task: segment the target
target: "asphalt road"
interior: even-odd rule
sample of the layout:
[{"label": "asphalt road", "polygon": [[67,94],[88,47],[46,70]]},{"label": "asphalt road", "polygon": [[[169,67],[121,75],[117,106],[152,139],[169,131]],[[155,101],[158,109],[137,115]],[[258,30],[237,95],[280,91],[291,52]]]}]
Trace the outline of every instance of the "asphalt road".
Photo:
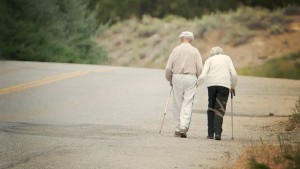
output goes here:
[{"label": "asphalt road", "polygon": [[[196,95],[192,122],[187,139],[173,137],[174,126],[170,112],[168,111],[161,136],[158,133],[164,109],[170,88],[164,77],[164,70],[68,64],[28,62],[0,61],[0,169],[30,169],[35,168],[39,169],[76,168],[130,169],[207,168],[221,168],[232,163],[243,145],[256,138],[258,124],[266,124],[262,119],[267,118],[267,121],[273,121],[289,114],[288,110],[300,95],[300,82],[295,80],[279,80],[260,78],[240,77],[239,87],[234,101],[235,107],[235,122],[245,124],[241,127],[235,126],[236,133],[234,142],[231,140],[230,115],[228,110],[224,120],[224,133],[221,141],[206,140],[206,118],[207,94],[205,86],[199,87]],[[249,118],[259,118],[252,127]],[[260,135],[268,137],[271,135],[265,135],[266,131],[262,131]],[[270,112],[274,113],[275,117],[267,117]]]}]

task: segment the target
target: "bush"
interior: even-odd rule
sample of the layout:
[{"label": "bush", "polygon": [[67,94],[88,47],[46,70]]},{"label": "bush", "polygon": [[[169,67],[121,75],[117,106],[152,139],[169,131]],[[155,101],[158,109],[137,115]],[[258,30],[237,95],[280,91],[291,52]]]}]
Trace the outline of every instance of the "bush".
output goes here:
[{"label": "bush", "polygon": [[159,24],[162,24],[156,20],[158,20],[158,19],[150,17],[145,15],[145,17],[144,15],[141,21],[141,24],[139,24],[137,31],[139,35],[139,37],[143,38],[147,38],[151,36],[156,33],[160,29]]},{"label": "bush", "polygon": [[18,60],[37,61],[63,62],[78,63],[91,63],[96,64],[103,63],[106,58],[106,53],[102,48],[98,47],[91,37],[103,30],[103,27],[99,27],[93,14],[86,11],[84,0],[66,0],[62,1],[58,0],[33,0],[29,1],[23,0],[2,0],[0,3],[0,42],[2,59]]},{"label": "bush", "polygon": [[243,7],[238,9],[235,13],[232,13],[232,22],[239,22],[242,24],[246,25],[248,29],[253,30],[266,30],[270,32],[271,33],[282,33],[286,31],[287,30],[286,26],[287,20],[285,17],[284,11],[280,9],[278,9],[273,11],[267,10],[269,9],[257,8]]},{"label": "bush", "polygon": [[291,119],[293,122],[300,123],[300,96],[299,98],[295,104],[295,105],[292,109],[293,113],[291,117]]},{"label": "bush", "polygon": [[300,15],[300,6],[296,5],[288,5],[288,6],[284,8],[284,13],[287,15]]},{"label": "bush", "polygon": [[238,70],[239,74],[243,75],[258,76],[266,77],[279,78],[300,79],[300,63],[296,60],[300,60],[300,51],[286,55],[283,56],[279,58],[272,59],[263,64],[258,66],[240,69]]},{"label": "bush", "polygon": [[200,38],[204,38],[203,37],[205,33],[215,29],[221,29],[225,27],[226,26],[221,24],[223,23],[222,21],[223,19],[221,14],[219,13],[214,13],[216,14],[205,15],[200,19],[202,20],[197,20],[196,23],[195,27],[196,31],[195,34],[199,36]]},{"label": "bush", "polygon": [[239,25],[237,26],[232,26],[232,28],[227,31],[226,32],[225,37],[224,35],[223,41],[225,44],[229,44],[233,46],[238,46],[244,44],[253,36],[253,32],[248,29],[248,28],[244,26],[239,26]]},{"label": "bush", "polygon": [[253,156],[249,161],[249,163],[250,169],[270,169],[270,167],[269,167],[265,164],[257,162],[257,161]]}]

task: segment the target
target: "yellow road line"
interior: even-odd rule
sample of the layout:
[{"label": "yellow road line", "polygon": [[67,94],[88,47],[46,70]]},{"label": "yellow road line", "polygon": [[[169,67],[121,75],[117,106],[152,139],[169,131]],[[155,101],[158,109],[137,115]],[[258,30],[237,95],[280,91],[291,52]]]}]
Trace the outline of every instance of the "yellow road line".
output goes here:
[{"label": "yellow road line", "polygon": [[1,89],[0,90],[0,95],[6,94],[19,91],[24,90],[35,87],[51,83],[62,80],[75,77],[80,76],[93,72],[103,72],[112,70],[114,69],[95,69],[97,70],[87,71],[79,71],[63,74],[43,79],[30,82],[17,85]]}]

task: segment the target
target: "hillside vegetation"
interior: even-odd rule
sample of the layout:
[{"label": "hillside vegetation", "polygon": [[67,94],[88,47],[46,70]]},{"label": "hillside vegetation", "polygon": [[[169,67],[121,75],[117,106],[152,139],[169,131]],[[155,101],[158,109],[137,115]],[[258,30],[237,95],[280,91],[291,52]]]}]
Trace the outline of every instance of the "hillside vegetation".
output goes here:
[{"label": "hillside vegetation", "polygon": [[181,31],[188,30],[192,31],[195,35],[194,46],[198,48],[203,57],[203,61],[207,59],[209,51],[212,47],[218,45],[224,48],[226,53],[231,56],[237,68],[253,67],[264,63],[270,59],[297,52],[300,48],[300,41],[298,37],[300,37],[300,8],[296,6],[289,6],[284,8],[275,10],[270,10],[263,8],[259,8],[241,7],[234,11],[226,12],[222,13],[218,12],[203,16],[203,17],[190,20],[180,17],[172,15],[167,16],[161,19],[145,15],[140,19],[134,18],[119,22],[113,25],[97,38],[97,43],[106,48],[108,52],[108,64],[126,66],[130,66],[156,68],[164,68],[169,55],[172,49],[179,44],[179,40],[178,36]]}]

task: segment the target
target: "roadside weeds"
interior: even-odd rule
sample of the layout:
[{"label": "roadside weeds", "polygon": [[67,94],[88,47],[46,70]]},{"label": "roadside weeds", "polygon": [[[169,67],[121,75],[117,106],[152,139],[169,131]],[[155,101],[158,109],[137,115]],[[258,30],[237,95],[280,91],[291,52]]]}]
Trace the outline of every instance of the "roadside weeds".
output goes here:
[{"label": "roadside weeds", "polygon": [[277,143],[264,143],[261,138],[261,144],[245,147],[241,154],[238,158],[235,164],[234,164],[229,168],[236,169],[295,169],[300,168],[300,123],[299,119],[300,115],[300,96],[295,105],[295,107],[291,109],[293,113],[290,119],[288,124],[286,124],[286,131],[279,133]]}]

